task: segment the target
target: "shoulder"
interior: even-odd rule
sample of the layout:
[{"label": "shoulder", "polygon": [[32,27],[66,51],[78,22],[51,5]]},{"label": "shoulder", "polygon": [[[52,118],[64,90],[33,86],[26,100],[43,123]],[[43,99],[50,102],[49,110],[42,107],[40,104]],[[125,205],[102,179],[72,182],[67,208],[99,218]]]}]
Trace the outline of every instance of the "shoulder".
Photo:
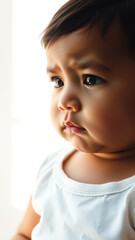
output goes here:
[{"label": "shoulder", "polygon": [[62,162],[62,161],[71,150],[72,152],[73,147],[69,146],[62,148],[48,155],[48,157],[44,160],[39,169],[35,183],[32,196],[32,203],[34,208],[39,215],[41,213],[41,209],[38,207],[42,205],[42,201],[44,201],[45,196],[49,196],[50,192],[50,188],[51,189],[55,188],[55,184],[56,184],[54,180],[54,171],[57,167],[57,163]]},{"label": "shoulder", "polygon": [[70,152],[73,150],[73,147],[69,145],[66,146],[61,148],[56,151],[54,151],[48,155],[41,165],[38,172],[37,179],[43,175],[44,174],[52,170],[57,163],[58,161],[62,161],[66,156]]}]

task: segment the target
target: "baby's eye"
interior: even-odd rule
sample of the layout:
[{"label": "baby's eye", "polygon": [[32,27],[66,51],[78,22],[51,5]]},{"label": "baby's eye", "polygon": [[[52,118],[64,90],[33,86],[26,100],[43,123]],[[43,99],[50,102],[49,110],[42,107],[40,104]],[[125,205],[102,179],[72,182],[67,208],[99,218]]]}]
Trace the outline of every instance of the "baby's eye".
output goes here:
[{"label": "baby's eye", "polygon": [[63,82],[59,77],[55,76],[51,78],[51,80],[54,84],[55,89],[56,88],[59,88],[63,86],[65,84]]},{"label": "baby's eye", "polygon": [[87,74],[83,76],[83,83],[88,86],[93,87],[100,84],[104,82],[104,80],[100,77],[99,77],[95,75]]}]

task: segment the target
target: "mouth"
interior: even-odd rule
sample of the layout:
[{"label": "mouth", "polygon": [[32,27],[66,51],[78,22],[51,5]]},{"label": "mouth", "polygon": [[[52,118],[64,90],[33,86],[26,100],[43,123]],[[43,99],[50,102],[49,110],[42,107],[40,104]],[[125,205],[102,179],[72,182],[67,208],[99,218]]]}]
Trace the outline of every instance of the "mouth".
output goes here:
[{"label": "mouth", "polygon": [[79,126],[72,122],[68,121],[63,123],[64,127],[64,131],[68,133],[72,133],[73,134],[78,133],[82,133],[86,131],[85,128],[83,128]]}]

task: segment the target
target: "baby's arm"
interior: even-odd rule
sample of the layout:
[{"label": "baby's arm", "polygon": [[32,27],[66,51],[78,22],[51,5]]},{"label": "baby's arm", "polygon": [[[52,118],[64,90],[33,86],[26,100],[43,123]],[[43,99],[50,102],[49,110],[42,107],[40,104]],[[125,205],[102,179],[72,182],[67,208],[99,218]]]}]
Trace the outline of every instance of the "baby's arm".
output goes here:
[{"label": "baby's arm", "polygon": [[21,223],[19,226],[19,227],[16,234],[11,240],[31,240],[31,234],[33,229],[38,223],[40,219],[40,217],[34,210],[32,206],[32,199],[31,197],[28,205],[28,207]]}]

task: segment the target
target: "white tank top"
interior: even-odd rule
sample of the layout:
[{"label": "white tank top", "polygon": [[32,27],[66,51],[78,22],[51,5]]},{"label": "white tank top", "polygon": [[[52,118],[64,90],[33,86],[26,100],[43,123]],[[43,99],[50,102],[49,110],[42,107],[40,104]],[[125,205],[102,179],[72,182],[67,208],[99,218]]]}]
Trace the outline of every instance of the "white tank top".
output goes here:
[{"label": "white tank top", "polygon": [[32,236],[32,240],[135,240],[135,176],[126,179],[118,182],[113,182],[102,184],[86,184],[75,181],[67,177],[62,168],[62,164],[65,157],[73,151],[72,147],[68,148],[53,154],[45,160],[40,169],[38,176],[36,185],[33,194],[33,206],[36,212],[41,216],[39,224],[33,229]]}]

